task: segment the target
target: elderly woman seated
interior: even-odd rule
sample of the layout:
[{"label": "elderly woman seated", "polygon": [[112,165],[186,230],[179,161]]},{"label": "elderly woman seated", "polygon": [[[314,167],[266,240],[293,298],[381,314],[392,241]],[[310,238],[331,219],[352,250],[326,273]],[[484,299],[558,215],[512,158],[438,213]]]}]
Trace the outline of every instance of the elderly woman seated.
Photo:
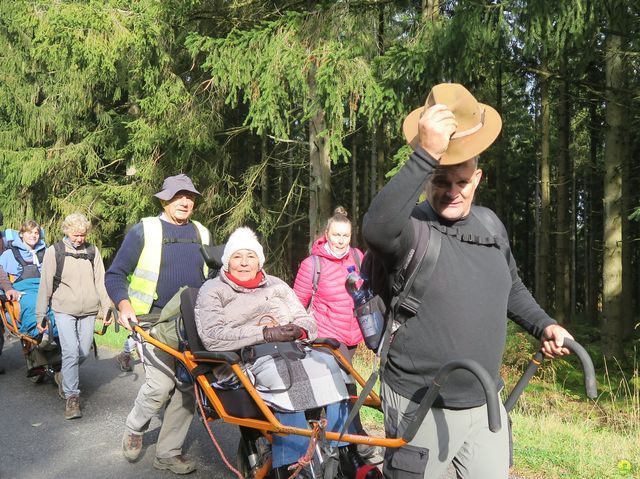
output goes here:
[{"label": "elderly woman seated", "polygon": [[[213,351],[229,351],[270,342],[314,339],[317,335],[317,325],[301,305],[292,289],[279,278],[265,274],[262,269],[265,259],[262,247],[251,229],[244,227],[233,232],[226,244],[222,260],[223,266],[218,277],[205,282],[201,288],[196,302],[195,317],[198,332],[206,349]],[[327,430],[340,431],[348,414],[346,376],[330,354],[306,347],[306,354],[303,359],[285,360],[278,357],[264,356],[245,366],[246,373],[254,378],[257,389],[264,400],[271,405],[279,421],[285,425],[303,428],[307,427],[304,411],[311,408],[326,407]],[[283,436],[273,435],[272,464],[276,478],[289,477],[288,467],[304,455],[308,446],[308,438],[295,435]],[[340,443],[331,445],[338,446],[341,466],[351,468],[350,476],[364,463],[353,446]],[[234,376],[229,367],[223,364],[214,370],[218,383],[233,387]]]}]

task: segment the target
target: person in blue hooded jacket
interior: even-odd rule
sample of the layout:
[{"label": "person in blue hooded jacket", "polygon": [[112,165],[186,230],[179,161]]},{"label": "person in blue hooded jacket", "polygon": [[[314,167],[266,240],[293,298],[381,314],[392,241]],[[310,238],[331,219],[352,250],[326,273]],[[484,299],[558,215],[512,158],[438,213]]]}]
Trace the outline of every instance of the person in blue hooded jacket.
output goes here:
[{"label": "person in blue hooded jacket", "polygon": [[[27,220],[21,226],[18,232],[18,236],[9,241],[6,249],[0,256],[0,265],[8,275],[13,285],[13,289],[21,293],[19,300],[20,306],[20,332],[36,338],[39,334],[36,324],[35,306],[40,280],[40,274],[46,246],[40,225],[35,220]],[[53,337],[58,336],[53,316],[49,311],[48,318],[53,328]]]}]

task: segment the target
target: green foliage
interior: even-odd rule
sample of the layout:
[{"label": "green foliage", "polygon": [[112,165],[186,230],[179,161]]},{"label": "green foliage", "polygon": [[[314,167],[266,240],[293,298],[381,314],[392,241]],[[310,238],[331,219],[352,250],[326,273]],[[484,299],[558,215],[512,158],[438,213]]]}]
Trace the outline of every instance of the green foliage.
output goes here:
[{"label": "green foliage", "polygon": [[[379,98],[381,94],[370,65],[362,56],[359,46],[346,41],[351,31],[350,19],[341,9],[325,10],[320,10],[309,13],[287,12],[277,19],[263,22],[248,30],[234,30],[224,38],[210,38],[194,32],[187,39],[187,46],[194,57],[205,55],[201,67],[212,75],[206,86],[217,94],[224,95],[226,104],[232,107],[246,105],[248,110],[244,123],[259,136],[267,132],[280,139],[291,139],[293,126],[307,121],[321,108],[329,129],[322,133],[328,140],[333,161],[350,156],[342,143],[346,128],[353,128],[363,98]],[[366,106],[371,109],[375,106],[370,99]]]},{"label": "green foliage", "polygon": [[[121,232],[125,225],[158,210],[151,198],[165,175],[195,168],[196,155],[207,155],[218,150],[211,131],[219,121],[205,99],[192,94],[174,68],[179,64],[169,25],[156,22],[161,10],[158,3],[150,0],[139,2],[61,2],[44,0],[37,2],[4,2],[0,7],[0,47],[10,54],[0,57],[0,70],[10,74],[0,86],[0,165],[3,175],[0,192],[8,223],[17,225],[27,217],[34,217],[58,235],[57,225],[63,216],[78,209],[85,212],[94,223],[94,240],[105,242],[107,255],[116,246],[111,238]],[[213,165],[200,167],[203,188],[215,177]]]}]

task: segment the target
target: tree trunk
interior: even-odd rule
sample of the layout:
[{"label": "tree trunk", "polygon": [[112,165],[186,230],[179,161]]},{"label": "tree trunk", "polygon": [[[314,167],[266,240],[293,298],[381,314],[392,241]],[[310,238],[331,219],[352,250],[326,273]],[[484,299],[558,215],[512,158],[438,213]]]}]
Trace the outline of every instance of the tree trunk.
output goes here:
[{"label": "tree trunk", "polygon": [[[495,183],[496,205],[495,211],[505,224],[508,231],[511,231],[510,217],[506,217],[505,198],[507,190],[504,179],[505,151],[501,132],[494,146],[495,158]],[[500,114],[504,114],[503,109],[503,69],[502,54],[504,46],[503,30],[501,26],[503,12],[501,8],[495,10],[497,15],[495,25],[499,32],[497,65],[496,76],[496,109]]]},{"label": "tree trunk", "polygon": [[550,117],[549,82],[548,78],[541,78],[541,97],[541,153],[540,176],[540,226],[538,236],[538,251],[536,269],[536,287],[535,296],[537,301],[543,309],[546,308],[548,302],[547,297],[548,286],[547,281],[549,263],[550,237],[550,136]]},{"label": "tree trunk", "polygon": [[621,7],[612,2],[609,21],[609,31],[605,42],[606,76],[606,131],[604,155],[605,174],[604,181],[604,242],[603,277],[603,312],[602,316],[603,352],[605,356],[623,359],[622,340],[623,322],[622,299],[622,217],[621,165],[624,154],[625,130],[626,121],[623,104],[626,99],[618,92],[623,87],[625,66],[622,49],[622,37],[617,33],[622,31],[620,23]]},{"label": "tree trunk", "polygon": [[376,171],[376,178],[374,187],[372,190],[372,198],[381,190],[385,183],[385,174],[384,176],[386,153],[385,142],[385,130],[384,123],[382,120],[376,129],[376,163],[375,167]]},{"label": "tree trunk", "polygon": [[[571,281],[570,268],[571,263],[570,246],[570,219],[571,213],[569,188],[570,184],[569,165],[570,126],[569,122],[570,114],[568,83],[565,79],[560,82],[559,95],[558,120],[559,125],[558,132],[558,147],[556,220],[555,303],[555,319],[562,324],[569,322]],[[561,77],[566,78],[565,58],[561,70]]]},{"label": "tree trunk", "polygon": [[434,21],[438,13],[439,0],[422,0],[422,16],[423,20],[428,21]]},{"label": "tree trunk", "polygon": [[358,239],[359,237],[359,224],[358,191],[357,153],[357,139],[356,134],[353,134],[351,138],[352,142],[351,147],[351,213],[350,213],[352,220],[352,245],[357,247],[359,243]]},{"label": "tree trunk", "polygon": [[[294,230],[292,221],[288,221],[287,223],[285,235],[287,241],[285,250],[287,263],[291,266],[291,271],[297,271],[298,265],[294,263],[294,259],[293,234]],[[294,180],[294,171],[293,167],[294,161],[294,147],[290,146],[287,150],[287,182],[286,180],[287,191],[292,191]],[[288,201],[286,208],[286,213],[288,218],[292,218],[294,215],[293,201]]]},{"label": "tree trunk", "polygon": [[[360,183],[361,187],[361,196],[362,200],[361,204],[366,206],[367,208],[370,203],[372,198],[370,195],[370,169],[371,161],[365,158],[363,162],[362,174]],[[371,132],[371,137],[370,139],[372,147],[374,144],[375,132]]]},{"label": "tree trunk", "polygon": [[[331,166],[328,143],[325,136],[319,138],[319,134],[327,129],[324,111],[321,106],[317,104],[317,108],[309,122],[309,143],[310,167],[309,190],[310,194],[309,211],[309,245],[322,233],[324,221],[330,216],[331,208]],[[310,97],[316,99],[316,92],[315,65],[311,65],[309,75]]]},{"label": "tree trunk", "polygon": [[[587,220],[586,225],[587,229],[585,233],[586,239],[585,269],[586,273],[585,294],[585,312],[587,321],[590,326],[598,326],[600,308],[600,272],[601,256],[599,252],[600,233],[602,229],[601,221],[602,217],[602,183],[597,175],[598,163],[598,151],[600,143],[600,119],[598,113],[599,98],[596,96],[590,99],[589,110],[589,164],[587,170],[586,187]],[[594,64],[589,66],[590,77],[594,76],[596,67]]]},{"label": "tree trunk", "polygon": [[[371,175],[371,193],[370,198],[372,199],[383,186],[385,182],[384,171],[384,167],[386,155],[385,146],[385,123],[382,119],[376,126],[375,131],[375,141],[374,145],[375,157],[372,156]],[[383,55],[385,50],[384,45],[384,7],[381,3],[378,7],[378,16],[376,42],[379,57]]]},{"label": "tree trunk", "polygon": [[[635,323],[633,303],[633,265],[632,260],[633,256],[631,227],[629,216],[634,211],[630,189],[631,175],[630,159],[628,155],[628,142],[623,143],[624,151],[624,155],[620,158],[622,170],[621,186],[622,202],[622,212],[621,219],[623,240],[622,245],[622,281],[623,285],[622,290],[622,337],[625,342],[630,341],[633,337]],[[623,109],[627,110],[624,114],[628,119],[629,113],[627,109],[623,105]]]},{"label": "tree trunk", "polygon": [[373,131],[371,150],[369,170],[369,183],[368,187],[369,191],[368,198],[369,202],[375,197],[377,189],[377,184],[378,172],[377,168],[378,160],[378,132],[380,128],[379,126],[376,126],[374,133]]},{"label": "tree trunk", "polygon": [[[269,208],[269,178],[268,169],[266,165],[262,170],[260,182],[261,186],[261,196],[262,208],[266,210],[270,209]],[[268,162],[267,142],[268,138],[264,133],[261,137],[261,162]]]}]

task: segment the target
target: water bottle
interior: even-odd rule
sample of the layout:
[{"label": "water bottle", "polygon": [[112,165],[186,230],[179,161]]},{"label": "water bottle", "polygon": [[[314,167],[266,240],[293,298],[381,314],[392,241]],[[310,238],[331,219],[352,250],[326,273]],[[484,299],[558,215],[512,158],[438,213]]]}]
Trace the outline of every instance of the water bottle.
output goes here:
[{"label": "water bottle", "polygon": [[369,289],[365,287],[365,281],[356,270],[355,266],[352,265],[347,268],[348,273],[345,285],[354,302],[354,307],[356,308],[364,304],[372,295]]},{"label": "water bottle", "polygon": [[373,300],[375,296],[369,287],[366,278],[364,278],[356,271],[355,266],[348,266],[348,273],[345,285],[354,302],[354,312],[365,341],[366,346],[370,349],[376,351],[380,343],[384,325],[383,316],[378,307],[378,302]]}]

